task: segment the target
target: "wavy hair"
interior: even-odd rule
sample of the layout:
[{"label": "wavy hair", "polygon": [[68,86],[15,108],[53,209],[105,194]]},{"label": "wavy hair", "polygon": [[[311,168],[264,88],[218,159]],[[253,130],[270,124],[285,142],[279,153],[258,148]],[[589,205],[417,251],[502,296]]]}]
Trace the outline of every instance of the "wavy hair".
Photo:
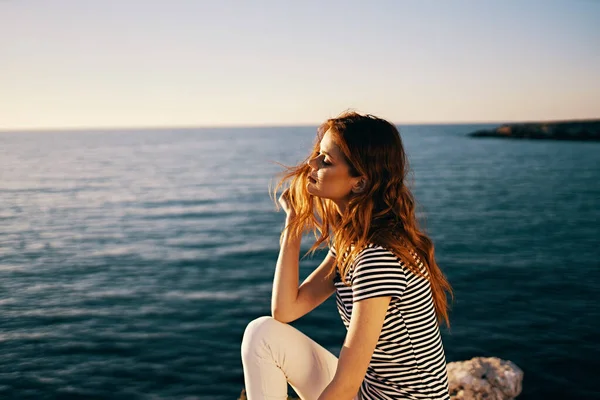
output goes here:
[{"label": "wavy hair", "polygon": [[[328,119],[318,128],[316,140],[311,154],[297,166],[286,167],[281,179],[271,192],[277,202],[277,191],[289,180],[289,200],[295,214],[285,228],[294,236],[310,231],[314,233],[316,241],[306,254],[312,253],[324,243],[336,249],[336,262],[330,272],[329,277],[338,270],[345,285],[348,285],[346,275],[356,257],[369,244],[379,245],[390,251],[401,260],[406,268],[429,281],[438,323],[444,322],[449,328],[447,293],[453,297],[452,288],[435,260],[433,243],[420,228],[415,214],[416,202],[405,181],[410,171],[407,158],[398,129],[389,122],[369,114],[363,115],[348,110],[335,118]],[[365,176],[368,185],[360,194],[353,193],[342,216],[331,200],[311,195],[306,188],[311,169],[307,162],[318,155],[320,142],[328,130],[334,141],[344,155],[351,177]]]}]

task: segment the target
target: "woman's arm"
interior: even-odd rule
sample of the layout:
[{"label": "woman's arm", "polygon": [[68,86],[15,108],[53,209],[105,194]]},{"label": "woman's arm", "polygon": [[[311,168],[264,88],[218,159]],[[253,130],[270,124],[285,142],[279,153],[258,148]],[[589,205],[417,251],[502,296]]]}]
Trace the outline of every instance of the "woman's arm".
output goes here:
[{"label": "woman's arm", "polygon": [[[333,280],[333,276],[327,276],[333,267],[335,262],[335,258],[328,254],[322,262],[304,281],[298,289],[295,301],[287,305],[287,307],[279,307],[276,313],[272,303],[272,313],[273,317],[281,322],[287,323],[298,319],[305,315],[321,304],[335,292],[335,286]],[[295,284],[297,285],[298,279],[298,275],[296,271]],[[275,285],[274,283],[273,299],[275,299]],[[286,268],[283,264],[280,268]],[[277,279],[277,270],[276,272],[276,281]]]},{"label": "woman's arm", "polygon": [[[299,271],[299,256],[301,241],[301,236],[292,236],[287,229],[283,235],[275,272],[274,277],[271,305],[272,316],[276,319],[283,318],[293,309],[298,295]],[[286,227],[289,223],[290,217],[286,217]]]},{"label": "woman's arm", "polygon": [[[296,320],[312,310],[328,298],[335,290],[332,276],[326,278],[335,262],[335,258],[328,254],[318,268],[298,287],[299,277],[299,258],[301,237],[295,237],[286,229],[282,238],[280,251],[276,266],[271,303],[271,311],[273,318],[285,323]],[[290,222],[294,217],[294,211],[289,202],[289,190],[285,190],[279,201],[286,214],[286,227]]]},{"label": "woman's arm", "polygon": [[343,346],[341,350],[335,375],[330,383],[318,398],[320,400],[352,399],[358,392],[365,376],[381,332],[389,304],[392,296],[382,296],[362,300],[353,303],[353,308],[349,326]]}]

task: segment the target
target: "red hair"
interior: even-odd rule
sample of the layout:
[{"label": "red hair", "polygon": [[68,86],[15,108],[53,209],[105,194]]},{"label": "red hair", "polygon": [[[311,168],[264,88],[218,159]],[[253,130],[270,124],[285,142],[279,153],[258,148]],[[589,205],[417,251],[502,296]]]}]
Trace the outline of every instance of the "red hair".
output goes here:
[{"label": "red hair", "polygon": [[[427,279],[430,283],[438,323],[444,322],[449,326],[447,293],[453,296],[451,286],[435,261],[434,246],[431,240],[420,228],[415,213],[416,202],[405,181],[409,171],[408,161],[398,129],[389,122],[371,115],[362,115],[355,112],[346,112],[336,118],[328,119],[319,128],[313,150],[307,159],[297,166],[289,167],[273,190],[273,194],[277,199],[277,191],[289,180],[290,199],[295,215],[286,228],[294,235],[300,235],[306,231],[314,231],[316,241],[308,252],[313,252],[325,242],[337,250],[336,264],[330,272],[330,276],[338,269],[345,285],[347,271],[360,251],[370,243],[382,246],[396,255],[411,272]],[[344,156],[352,177],[364,176],[368,183],[364,191],[351,197],[341,216],[331,200],[317,197],[309,193],[306,188],[311,168],[306,162],[319,154],[319,143],[328,130]]]}]

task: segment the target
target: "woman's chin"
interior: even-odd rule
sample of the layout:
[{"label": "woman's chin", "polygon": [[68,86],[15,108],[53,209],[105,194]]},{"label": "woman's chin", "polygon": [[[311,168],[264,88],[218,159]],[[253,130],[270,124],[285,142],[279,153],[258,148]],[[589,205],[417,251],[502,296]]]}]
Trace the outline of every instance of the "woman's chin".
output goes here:
[{"label": "woman's chin", "polygon": [[309,194],[316,196],[318,196],[318,191],[315,186],[315,184],[309,181],[307,184],[306,188]]}]

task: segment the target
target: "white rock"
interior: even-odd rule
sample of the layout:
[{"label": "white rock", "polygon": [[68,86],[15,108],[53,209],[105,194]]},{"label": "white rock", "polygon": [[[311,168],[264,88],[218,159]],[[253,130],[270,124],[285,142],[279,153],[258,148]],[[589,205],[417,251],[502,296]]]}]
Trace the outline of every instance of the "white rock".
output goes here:
[{"label": "white rock", "polygon": [[481,399],[490,400],[506,400],[513,399],[521,393],[522,389],[523,371],[512,362],[493,357],[476,357],[471,360],[447,363],[447,367],[451,399],[458,400],[477,400]]}]

